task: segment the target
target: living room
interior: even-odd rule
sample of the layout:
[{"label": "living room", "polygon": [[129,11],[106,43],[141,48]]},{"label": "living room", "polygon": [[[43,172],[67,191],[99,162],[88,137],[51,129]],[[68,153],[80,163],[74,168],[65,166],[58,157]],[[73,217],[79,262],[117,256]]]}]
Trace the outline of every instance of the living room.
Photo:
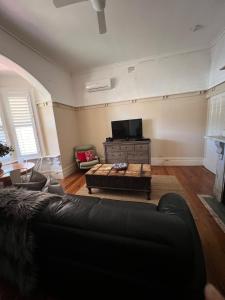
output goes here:
[{"label": "living room", "polygon": [[[87,208],[97,196],[102,206],[102,213],[107,207],[106,202],[118,211],[118,219],[110,231],[115,230],[123,218],[122,211],[127,204],[127,215],[135,210],[136,215],[141,208],[140,216],[134,215],[139,221],[147,205],[153,209],[160,206],[173,200],[163,200],[164,195],[173,192],[184,198],[196,225],[201,242],[199,260],[203,252],[204,261],[198,265],[198,271],[206,269],[207,280],[196,273],[203,293],[203,284],[212,283],[217,290],[210,286],[211,292],[225,294],[224,248],[225,242],[224,158],[225,132],[225,34],[225,4],[223,0],[172,1],[126,0],[87,1],[59,0],[52,1],[0,0],[0,139],[14,150],[10,154],[0,157],[3,164],[0,182],[8,182],[1,191],[7,191],[10,180],[9,166],[23,166],[36,160],[41,161],[39,172],[57,180],[57,186],[64,189],[64,193],[91,200],[82,200]],[[113,121],[124,128],[139,119],[138,134],[116,135]],[[137,279],[138,274],[130,270],[135,284],[143,286],[153,294],[159,285],[145,286],[146,282]],[[92,163],[85,156],[83,168],[77,152],[91,151]],[[173,290],[165,287],[171,283],[162,276],[161,285],[169,299]],[[121,256],[110,251],[112,262],[117,256],[120,263],[128,259],[121,249]],[[5,282],[2,286],[2,298],[12,292]],[[111,215],[104,215],[96,221],[108,228],[109,224],[104,220]],[[18,134],[17,127],[29,126],[29,136],[25,131]],[[178,285],[189,292],[192,288],[181,286],[187,278],[182,278]],[[142,227],[132,229],[134,233],[145,234]],[[59,233],[66,246],[70,247],[66,239],[60,229]],[[163,235],[157,219],[156,223],[148,223],[159,228],[159,234]],[[24,108],[29,112],[29,119],[21,113]],[[64,253],[65,249],[61,248],[53,240],[53,245]],[[185,298],[177,287],[177,298]],[[80,277],[87,281],[86,273],[82,270]],[[26,121],[22,124],[17,121],[18,116]],[[153,263],[145,262],[151,268],[157,268]],[[166,275],[179,277],[175,271]],[[205,297],[198,291],[199,300]],[[47,237],[41,237],[47,246]],[[147,267],[143,269],[141,275],[146,274]],[[116,167],[126,168],[121,170],[115,172]],[[87,262],[92,259],[87,253]],[[98,224],[93,223],[93,231]],[[164,261],[166,256],[158,256]],[[111,204],[104,199],[111,199]],[[149,275],[149,281],[154,279]],[[16,293],[13,286],[12,293]]]}]

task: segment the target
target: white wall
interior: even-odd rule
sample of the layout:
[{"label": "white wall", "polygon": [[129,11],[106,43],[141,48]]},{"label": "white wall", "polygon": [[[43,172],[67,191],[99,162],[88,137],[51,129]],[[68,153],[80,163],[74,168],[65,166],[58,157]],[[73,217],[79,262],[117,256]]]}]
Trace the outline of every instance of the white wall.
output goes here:
[{"label": "white wall", "polygon": [[11,64],[12,68],[22,76],[29,81],[31,80],[30,76],[23,69],[24,69],[40,82],[48,91],[51,95],[52,100],[71,105],[74,105],[74,100],[72,89],[71,78],[70,74],[66,72],[54,64],[50,62],[33,51],[29,48],[25,46],[7,33],[0,29],[0,60],[3,64],[7,63],[9,64],[11,63],[4,59],[4,56],[20,66],[20,67],[12,65]]},{"label": "white wall", "polygon": [[225,81],[225,70],[221,71],[220,68],[224,66],[225,66],[225,31],[224,34],[219,38],[211,49],[211,65],[209,79],[209,87],[212,87]]},{"label": "white wall", "polygon": [[[204,90],[208,88],[208,78],[210,67],[210,50],[202,50],[198,51],[169,56],[165,57],[120,63],[98,68],[80,75],[73,74],[73,83],[75,98],[75,106],[83,106],[111,102],[127,100],[182,93],[194,91]],[[112,78],[113,85],[113,89],[108,91],[104,91],[89,93],[85,90],[85,83],[90,81],[99,80],[106,78]],[[129,74],[128,70],[128,66],[134,66],[135,70]]]}]

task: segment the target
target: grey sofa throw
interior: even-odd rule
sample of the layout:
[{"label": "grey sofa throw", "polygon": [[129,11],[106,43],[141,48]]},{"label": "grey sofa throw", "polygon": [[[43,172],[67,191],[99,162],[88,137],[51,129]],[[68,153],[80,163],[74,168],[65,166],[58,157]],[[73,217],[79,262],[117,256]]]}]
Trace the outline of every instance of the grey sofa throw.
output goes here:
[{"label": "grey sofa throw", "polygon": [[29,229],[29,222],[51,201],[57,201],[63,199],[60,196],[36,191],[31,191],[20,189],[11,188],[7,189],[0,189],[0,276],[18,287],[20,291],[23,295],[29,295],[31,291],[33,291],[36,285],[36,269],[33,256],[35,244],[34,238],[31,231]]}]

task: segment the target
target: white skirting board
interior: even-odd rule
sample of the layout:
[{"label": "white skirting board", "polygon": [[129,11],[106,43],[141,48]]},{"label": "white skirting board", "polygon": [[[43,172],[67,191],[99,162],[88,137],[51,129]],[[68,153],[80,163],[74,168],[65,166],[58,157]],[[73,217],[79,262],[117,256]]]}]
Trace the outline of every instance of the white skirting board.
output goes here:
[{"label": "white skirting board", "polygon": [[76,167],[75,163],[69,165],[65,167],[64,167],[62,171],[63,177],[64,178],[70,175],[76,171]]},{"label": "white skirting board", "polygon": [[[199,157],[152,157],[151,160],[151,164],[154,166],[199,166],[203,165],[203,158]],[[70,165],[69,165],[64,168],[63,169],[63,178],[64,178],[72,174],[76,169],[75,163]],[[104,163],[103,160],[102,163]]]},{"label": "white skirting board", "polygon": [[151,160],[151,164],[154,166],[199,166],[203,165],[203,158],[201,157],[152,157]]}]

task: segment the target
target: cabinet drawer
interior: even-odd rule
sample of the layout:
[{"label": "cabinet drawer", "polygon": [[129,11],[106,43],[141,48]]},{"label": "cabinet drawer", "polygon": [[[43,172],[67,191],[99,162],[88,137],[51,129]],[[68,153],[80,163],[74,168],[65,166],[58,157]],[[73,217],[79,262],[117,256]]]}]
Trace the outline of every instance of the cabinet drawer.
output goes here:
[{"label": "cabinet drawer", "polygon": [[134,151],[134,145],[121,145],[121,151]]},{"label": "cabinet drawer", "polygon": [[121,146],[119,145],[109,145],[106,147],[106,151],[109,152],[120,151],[121,150]]},{"label": "cabinet drawer", "polygon": [[135,145],[135,151],[148,151],[148,145],[144,145],[138,144],[140,145]]},{"label": "cabinet drawer", "polygon": [[127,157],[128,161],[128,162],[139,163],[148,163],[149,159],[149,156],[145,153],[147,152],[140,152],[136,153],[134,152],[132,153],[128,153]]},{"label": "cabinet drawer", "polygon": [[125,152],[114,152],[110,153],[107,153],[107,163],[116,163],[125,162],[127,161],[126,157],[125,153],[126,154]]},{"label": "cabinet drawer", "polygon": [[124,158],[125,158],[125,153],[121,152],[111,152],[113,153],[108,153],[107,156],[109,159],[116,159],[119,158],[117,159]]},{"label": "cabinet drawer", "polygon": [[145,164],[149,163],[148,159],[145,159],[141,158],[139,159],[129,159],[128,158],[127,163],[138,164]]}]

